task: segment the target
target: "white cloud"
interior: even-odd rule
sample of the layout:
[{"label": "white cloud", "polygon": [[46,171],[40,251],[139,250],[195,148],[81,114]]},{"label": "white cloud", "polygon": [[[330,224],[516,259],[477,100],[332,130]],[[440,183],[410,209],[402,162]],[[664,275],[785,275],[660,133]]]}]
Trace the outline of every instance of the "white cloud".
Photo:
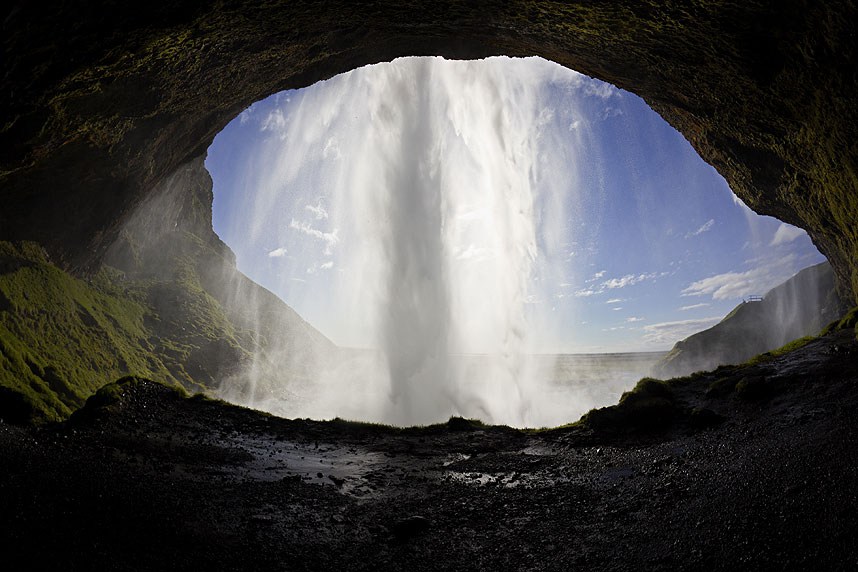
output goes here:
[{"label": "white cloud", "polygon": [[593,277],[587,280],[586,283],[591,283],[596,281],[600,279],[606,274],[606,270],[601,270],[593,275]]},{"label": "white cloud", "polygon": [[642,339],[648,345],[656,345],[663,346],[670,345],[693,334],[708,328],[719,322],[722,318],[716,317],[667,322],[647,325],[642,327],[645,333]]},{"label": "white cloud", "polygon": [[623,309],[623,307],[617,306],[615,307],[613,307],[612,310],[617,311],[619,311]]},{"label": "white cloud", "polygon": [[782,222],[775,233],[770,245],[771,246],[788,243],[806,234],[804,230]]},{"label": "white cloud", "polygon": [[711,295],[714,300],[733,299],[756,294],[764,294],[772,288],[786,280],[794,274],[793,265],[796,259],[795,255],[789,255],[765,265],[743,272],[728,272],[698,280],[681,291],[681,296],[692,296]]},{"label": "white cloud", "polygon": [[280,247],[275,249],[268,252],[266,256],[274,258],[282,257],[286,256],[288,250],[284,247]]},{"label": "white cloud", "polygon": [[694,236],[697,236],[710,230],[711,230],[715,223],[714,219],[710,219],[696,230],[692,232],[687,233],[684,238],[690,238]]},{"label": "white cloud", "polygon": [[618,88],[611,84],[590,78],[584,77],[581,84],[583,93],[588,96],[593,96],[605,100],[614,97],[621,97],[621,93]]},{"label": "white cloud", "polygon": [[651,273],[647,274],[640,274],[638,275],[628,274],[620,278],[613,278],[603,282],[601,285],[603,289],[615,289],[622,288],[655,278],[659,275],[656,273]]},{"label": "white cloud", "polygon": [[240,125],[244,125],[252,119],[254,109],[252,105],[243,111],[239,115],[239,119]]},{"label": "white cloud", "polygon": [[622,109],[612,106],[608,106],[603,110],[602,115],[602,119],[605,120],[622,115],[624,113]]},{"label": "white cloud", "polygon": [[339,241],[337,228],[333,232],[327,233],[319,230],[312,227],[309,223],[297,221],[296,219],[292,219],[290,223],[290,228],[297,230],[307,235],[324,241],[326,246],[325,251],[325,255],[331,255],[334,247]]},{"label": "white cloud", "polygon": [[682,311],[686,311],[704,307],[707,307],[711,305],[708,303],[699,303],[697,304],[683,306],[678,310]]},{"label": "white cloud", "polygon": [[307,268],[307,274],[315,274],[321,270],[328,270],[332,269],[334,265],[333,261],[328,261],[322,264],[314,263],[311,267]]},{"label": "white cloud", "polygon": [[316,219],[319,220],[327,219],[329,216],[328,212],[325,209],[320,202],[315,205],[306,205],[304,208],[314,214]]},{"label": "white cloud", "polygon": [[[619,278],[612,278],[603,282],[596,287],[589,287],[575,291],[574,296],[579,297],[588,297],[605,293],[607,290],[618,289],[637,284],[641,282],[658,278],[667,275],[668,272],[657,273],[653,273],[633,275],[629,274]],[[607,272],[603,270],[594,274],[593,278],[587,280],[586,283],[592,283],[603,277]],[[605,303],[608,304],[613,304],[622,302],[628,300],[620,298],[612,298]]]},{"label": "white cloud", "polygon": [[286,128],[287,120],[281,109],[277,108],[270,112],[262,122],[260,127],[261,131],[282,131]]},{"label": "white cloud", "polygon": [[297,282],[305,283],[306,281],[307,280],[299,278],[293,277],[292,276],[291,280]]},{"label": "white cloud", "polygon": [[644,319],[645,318],[632,316],[626,319],[626,322],[631,323],[637,322],[644,321]]}]

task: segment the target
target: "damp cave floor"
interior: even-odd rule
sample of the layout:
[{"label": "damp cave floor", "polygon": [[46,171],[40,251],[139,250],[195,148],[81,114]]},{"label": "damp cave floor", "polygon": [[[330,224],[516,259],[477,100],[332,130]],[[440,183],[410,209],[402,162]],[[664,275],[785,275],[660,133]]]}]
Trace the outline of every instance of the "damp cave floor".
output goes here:
[{"label": "damp cave floor", "polygon": [[719,374],[700,375],[675,389],[683,407],[704,406],[720,415],[721,423],[697,428],[678,422],[657,431],[594,431],[580,425],[537,433],[458,422],[424,428],[400,429],[370,425],[281,419],[208,399],[185,398],[153,382],[133,386],[113,406],[59,425],[31,428],[0,424],[0,553],[5,562],[19,562],[33,570],[754,570],[858,569],[858,349],[852,332],[840,332],[748,371],[766,377],[771,392],[753,399],[704,393]]}]

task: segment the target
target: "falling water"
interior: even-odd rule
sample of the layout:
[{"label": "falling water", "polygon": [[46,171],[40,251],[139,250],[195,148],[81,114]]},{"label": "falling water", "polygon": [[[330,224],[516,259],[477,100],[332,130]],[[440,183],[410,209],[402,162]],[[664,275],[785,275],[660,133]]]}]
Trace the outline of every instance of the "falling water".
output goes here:
[{"label": "falling water", "polygon": [[250,220],[249,239],[287,247],[269,248],[271,256],[289,256],[294,268],[307,270],[292,277],[292,287],[305,287],[305,281],[324,273],[328,279],[312,295],[326,305],[327,331],[337,331],[339,344],[376,350],[343,352],[320,367],[311,381],[282,380],[291,398],[252,404],[287,416],[344,417],[404,424],[439,422],[454,414],[518,426],[544,424],[547,410],[556,409],[543,385],[551,377],[552,359],[532,357],[550,331],[544,284],[562,282],[567,212],[575,208],[574,193],[578,165],[571,158],[586,132],[576,120],[578,109],[563,108],[563,122],[551,105],[553,91],[581,87],[583,76],[544,61],[500,58],[477,62],[452,62],[437,58],[411,58],[347,73],[326,82],[323,88],[291,93],[287,113],[277,106],[258,120],[266,136],[244,181],[254,200],[241,220]]},{"label": "falling water", "polygon": [[[224,297],[241,327],[253,330],[250,363],[222,380],[222,397],[288,417],[343,418],[408,425],[441,422],[453,414],[517,426],[547,426],[572,421],[590,408],[611,404],[658,360],[658,355],[572,356],[564,352],[666,350],[676,341],[719,321],[750,288],[764,292],[819,256],[801,230],[751,214],[681,136],[632,94],[538,58],[448,62],[440,58],[410,58],[355,70],[302,90],[280,93],[246,109],[215,141],[212,175],[215,180],[214,227],[235,251],[239,268],[298,310],[310,326],[228,268]],[[314,326],[339,346],[328,345]]]}]

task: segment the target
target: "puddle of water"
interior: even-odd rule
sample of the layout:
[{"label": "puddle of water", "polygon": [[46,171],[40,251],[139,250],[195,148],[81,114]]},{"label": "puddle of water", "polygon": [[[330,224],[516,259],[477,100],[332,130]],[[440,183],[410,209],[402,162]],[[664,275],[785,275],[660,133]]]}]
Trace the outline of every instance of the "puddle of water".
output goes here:
[{"label": "puddle of water", "polygon": [[245,478],[269,482],[291,477],[296,477],[307,483],[334,486],[343,493],[361,496],[370,492],[362,487],[368,487],[367,475],[387,462],[382,454],[368,451],[357,447],[343,447],[321,443],[314,444],[259,438],[250,438],[241,436],[221,441],[220,445],[240,449],[252,455],[253,459],[238,469]]},{"label": "puddle of water", "polygon": [[447,456],[446,460],[443,462],[443,466],[446,467],[459,462],[469,460],[471,457],[471,455],[462,453],[456,453]]}]

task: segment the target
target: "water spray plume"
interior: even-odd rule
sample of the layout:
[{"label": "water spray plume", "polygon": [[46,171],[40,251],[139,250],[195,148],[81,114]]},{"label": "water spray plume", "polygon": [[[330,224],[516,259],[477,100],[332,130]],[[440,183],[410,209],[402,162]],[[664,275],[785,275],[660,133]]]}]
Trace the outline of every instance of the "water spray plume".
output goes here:
[{"label": "water spray plume", "polygon": [[[553,287],[569,279],[568,240],[570,219],[580,220],[588,202],[601,202],[600,176],[584,110],[568,98],[560,109],[553,106],[559,92],[592,89],[584,76],[542,60],[497,58],[481,61],[446,61],[440,58],[411,58],[356,70],[302,91],[283,94],[257,120],[263,133],[242,176],[246,197],[235,218],[251,222],[244,234],[285,268],[281,284],[294,300],[302,287],[313,299],[307,317],[340,344],[366,350],[345,350],[318,360],[307,380],[281,379],[282,395],[275,389],[245,403],[287,416],[340,417],[405,425],[439,422],[456,415],[519,426],[542,426],[572,421],[593,403],[572,393],[560,403],[550,385],[556,372],[553,357],[535,356],[551,333]],[[243,118],[263,112],[252,107]],[[246,374],[258,377],[258,365]],[[228,391],[241,382],[232,379]]]}]

